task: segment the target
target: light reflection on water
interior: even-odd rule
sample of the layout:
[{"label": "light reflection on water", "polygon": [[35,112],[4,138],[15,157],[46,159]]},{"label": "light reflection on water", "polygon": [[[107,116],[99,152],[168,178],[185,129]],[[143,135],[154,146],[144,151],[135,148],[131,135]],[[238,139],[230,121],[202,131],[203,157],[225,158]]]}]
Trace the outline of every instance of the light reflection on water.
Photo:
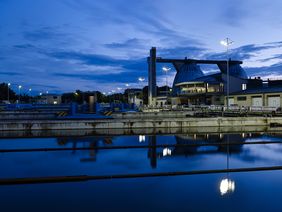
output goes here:
[{"label": "light reflection on water", "polygon": [[[0,139],[0,149],[49,148],[73,148],[69,151],[34,152],[26,153],[0,153],[0,166],[4,171],[0,171],[0,178],[33,177],[54,176],[132,174],[158,172],[168,172],[253,167],[282,165],[282,147],[281,143],[271,144],[246,144],[250,142],[282,141],[282,134],[250,133],[224,134],[220,133],[214,134],[204,134],[156,135],[67,137],[55,138]],[[72,195],[81,201],[88,200],[90,194],[96,201],[96,207],[87,202],[83,207],[79,204],[76,205],[78,209],[93,207],[98,210],[110,210],[114,209],[109,205],[102,205],[108,193],[110,202],[121,201],[123,197],[128,199],[124,205],[117,204],[115,210],[124,209],[146,210],[163,207],[163,211],[170,211],[174,208],[168,204],[170,200],[179,203],[175,208],[182,209],[187,208],[185,199],[189,200],[191,211],[201,211],[204,206],[197,205],[195,197],[201,198],[211,210],[221,211],[219,204],[227,211],[239,210],[238,204],[246,205],[243,197],[253,201],[265,192],[266,198],[269,192],[275,193],[282,196],[282,184],[276,184],[275,188],[268,185],[280,182],[281,171],[268,172],[211,174],[203,175],[133,179],[102,181],[93,181],[85,183],[72,183],[44,185],[0,186],[0,195],[5,195],[0,201],[4,208],[8,206],[11,196],[20,202],[27,198],[34,198],[39,204],[44,196],[56,202],[53,197],[59,197]],[[132,146],[143,146],[148,144],[149,148],[119,149],[99,149],[99,147]],[[23,195],[29,188],[38,192],[47,189],[50,193],[36,196],[30,193]],[[67,209],[73,209],[76,207],[68,207],[66,199],[56,203]],[[268,199],[276,211],[280,209],[280,205],[276,205],[276,198]],[[264,205],[257,204],[249,208],[258,211],[263,211]],[[135,206],[140,204],[139,198],[144,198],[148,203],[139,208]],[[230,145],[215,145],[212,143],[225,143],[227,141]],[[188,144],[203,144],[195,146],[182,146]],[[120,196],[112,195],[116,192],[123,192]],[[82,147],[89,148],[88,150],[76,150]],[[235,141],[241,144],[232,145]],[[157,145],[170,145],[161,147]],[[261,188],[266,189],[262,193]]]}]

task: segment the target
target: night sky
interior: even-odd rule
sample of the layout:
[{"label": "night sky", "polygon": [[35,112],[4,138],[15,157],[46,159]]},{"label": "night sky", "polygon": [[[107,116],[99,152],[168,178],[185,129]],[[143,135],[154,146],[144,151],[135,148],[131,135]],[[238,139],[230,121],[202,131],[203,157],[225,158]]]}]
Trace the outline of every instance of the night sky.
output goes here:
[{"label": "night sky", "polygon": [[[218,59],[226,59],[225,49],[219,41],[229,36],[235,43],[231,46],[230,58],[243,60],[243,65],[249,76],[262,76],[266,78],[278,78],[282,72],[282,0],[141,0],[16,0],[0,0],[0,82],[11,82],[14,90],[18,84],[23,85],[24,91],[32,87],[34,96],[40,92],[59,93],[77,90],[99,90],[105,93],[120,88],[124,89],[127,82],[132,87],[145,86],[146,82],[138,83],[138,77],[147,77],[147,67],[146,58],[152,46],[157,46],[158,56],[173,58]],[[158,78],[158,85],[165,85],[165,76],[159,65]],[[204,66],[203,70],[207,73],[214,73],[216,67]],[[172,83],[176,70],[170,70],[168,82]]]}]

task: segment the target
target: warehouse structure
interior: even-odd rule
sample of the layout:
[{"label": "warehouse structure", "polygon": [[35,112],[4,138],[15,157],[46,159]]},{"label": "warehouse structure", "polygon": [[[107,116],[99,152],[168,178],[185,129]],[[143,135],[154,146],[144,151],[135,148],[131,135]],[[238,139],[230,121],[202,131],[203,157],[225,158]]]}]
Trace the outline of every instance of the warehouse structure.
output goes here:
[{"label": "warehouse structure", "polygon": [[282,104],[282,80],[270,80],[264,81],[259,78],[251,80],[257,82],[254,84],[250,83],[248,84],[246,89],[241,91],[232,93],[229,97],[229,101],[231,104],[243,107],[247,106],[250,107],[250,106],[255,107],[269,107],[280,108]]}]

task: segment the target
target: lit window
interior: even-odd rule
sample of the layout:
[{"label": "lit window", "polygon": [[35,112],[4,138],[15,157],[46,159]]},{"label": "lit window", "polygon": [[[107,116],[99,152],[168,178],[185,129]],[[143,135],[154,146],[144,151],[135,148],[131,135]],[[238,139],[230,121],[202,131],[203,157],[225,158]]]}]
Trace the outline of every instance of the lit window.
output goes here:
[{"label": "lit window", "polygon": [[246,84],[242,84],[242,90],[246,90],[247,89],[247,85]]}]

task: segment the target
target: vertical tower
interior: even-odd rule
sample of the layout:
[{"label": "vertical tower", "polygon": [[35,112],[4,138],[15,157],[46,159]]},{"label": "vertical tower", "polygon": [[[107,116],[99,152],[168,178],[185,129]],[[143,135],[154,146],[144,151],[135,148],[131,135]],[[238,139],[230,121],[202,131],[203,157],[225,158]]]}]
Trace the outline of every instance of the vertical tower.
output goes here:
[{"label": "vertical tower", "polygon": [[152,47],[150,51],[150,56],[148,59],[148,103],[149,105],[153,105],[154,103],[153,98],[156,97],[157,93],[156,82],[156,47]]}]

